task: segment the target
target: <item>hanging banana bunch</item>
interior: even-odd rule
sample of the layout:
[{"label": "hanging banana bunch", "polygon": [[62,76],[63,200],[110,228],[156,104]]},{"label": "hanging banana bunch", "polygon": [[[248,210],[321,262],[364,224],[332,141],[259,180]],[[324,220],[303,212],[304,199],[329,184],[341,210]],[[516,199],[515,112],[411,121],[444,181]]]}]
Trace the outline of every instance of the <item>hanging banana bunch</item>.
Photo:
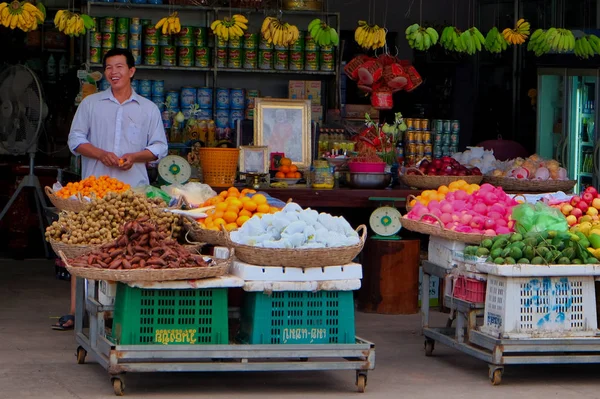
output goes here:
[{"label": "hanging banana bunch", "polygon": [[485,38],[484,47],[488,52],[498,54],[507,49],[508,43],[504,37],[499,31],[497,27],[493,27],[488,33]]},{"label": "hanging banana bunch", "polygon": [[375,50],[384,47],[386,43],[386,29],[382,28],[377,25],[369,25],[366,21],[358,21],[358,26],[355,31],[355,40],[362,48]]},{"label": "hanging banana bunch", "polygon": [[11,29],[19,28],[25,32],[36,30],[39,24],[43,23],[45,19],[45,7],[40,2],[36,8],[36,6],[26,1],[20,2],[15,0],[10,3],[0,3],[0,24]]},{"label": "hanging banana bunch", "polygon": [[231,38],[240,38],[244,36],[245,32],[248,28],[248,19],[244,16],[240,14],[236,14],[231,17],[232,18],[226,17],[221,20],[216,20],[212,23],[210,27],[214,34],[220,38],[225,41],[229,40]]},{"label": "hanging banana bunch", "polygon": [[509,44],[518,45],[523,44],[530,35],[530,24],[522,18],[518,20],[515,29],[507,28],[503,30],[502,34],[505,39]]},{"label": "hanging banana bunch", "polygon": [[284,22],[278,18],[266,17],[261,27],[261,35],[268,43],[272,43],[277,46],[289,46],[298,40],[299,32],[297,26]]},{"label": "hanging banana bunch", "polygon": [[595,35],[587,35],[577,39],[574,46],[574,51],[575,55],[581,58],[588,59],[600,53],[600,39]]},{"label": "hanging banana bunch", "polygon": [[319,19],[314,19],[309,23],[308,27],[308,31],[316,43],[320,46],[331,46],[329,45],[338,46],[339,44],[339,37],[337,32],[334,28],[330,26],[325,22]]},{"label": "hanging banana bunch", "polygon": [[180,21],[178,17],[178,13],[174,11],[170,16],[161,18],[155,26],[156,29],[162,29],[162,34],[167,35],[171,35],[179,33],[181,30],[181,26]]},{"label": "hanging banana bunch", "polygon": [[426,51],[427,50],[438,42],[439,36],[438,32],[434,28],[430,27],[426,28],[419,25],[415,23],[407,28],[405,31],[405,34],[411,48],[422,51]]},{"label": "hanging banana bunch", "polygon": [[87,31],[95,26],[94,20],[89,16],[85,14],[79,14],[71,12],[67,10],[59,10],[56,14],[54,20],[55,25],[58,30],[70,36],[79,36],[84,35]]}]

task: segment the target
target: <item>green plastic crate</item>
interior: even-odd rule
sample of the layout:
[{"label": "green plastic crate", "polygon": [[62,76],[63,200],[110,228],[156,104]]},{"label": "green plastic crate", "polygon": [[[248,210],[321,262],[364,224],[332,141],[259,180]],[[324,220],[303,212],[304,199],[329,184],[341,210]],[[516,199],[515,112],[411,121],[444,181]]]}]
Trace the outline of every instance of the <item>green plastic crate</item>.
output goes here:
[{"label": "green plastic crate", "polygon": [[329,291],[305,292],[283,291],[285,292],[274,292],[268,295],[261,292],[245,293],[244,304],[242,308],[240,332],[237,340],[249,344],[320,344],[355,343],[355,325],[353,292],[347,291]]},{"label": "green plastic crate", "polygon": [[148,289],[134,288],[124,284],[118,283],[115,303],[112,339],[116,344],[125,345],[149,345],[156,344],[160,345],[177,344],[228,344],[228,319],[227,288],[209,289]]}]

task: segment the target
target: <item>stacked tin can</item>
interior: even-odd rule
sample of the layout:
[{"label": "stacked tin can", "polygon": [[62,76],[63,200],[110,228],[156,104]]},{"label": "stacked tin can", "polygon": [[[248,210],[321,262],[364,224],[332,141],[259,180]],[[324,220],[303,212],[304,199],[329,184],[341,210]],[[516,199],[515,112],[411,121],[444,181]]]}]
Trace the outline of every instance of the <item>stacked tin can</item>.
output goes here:
[{"label": "stacked tin can", "polygon": [[217,129],[224,129],[226,128],[235,129],[238,120],[244,120],[244,111],[246,99],[244,89],[238,89],[216,88],[216,107],[215,122]]},{"label": "stacked tin can", "polygon": [[[96,61],[100,63],[107,52],[115,47],[116,37],[116,18],[107,17],[102,19],[100,24],[101,36],[101,49],[100,57],[95,56],[92,62]],[[97,36],[91,35],[93,40],[93,45],[97,45]]]},{"label": "stacked tin can", "polygon": [[138,65],[142,64],[143,60],[142,51],[142,27],[140,18],[132,18],[129,22],[129,49],[133,55],[135,64]]},{"label": "stacked tin can", "polygon": [[175,90],[165,91],[165,108],[162,112],[162,117],[163,125],[166,130],[171,129],[174,116],[180,111],[179,104],[180,95],[179,91]]},{"label": "stacked tin can", "polygon": [[265,40],[261,34],[261,37],[258,46],[258,59],[257,63],[258,65],[258,69],[267,70],[272,70],[274,67],[274,55],[273,44]]},{"label": "stacked tin can", "polygon": [[227,68],[228,62],[228,41],[224,40],[217,36],[216,43],[216,65],[214,65],[218,68]]},{"label": "stacked tin can", "polygon": [[[183,26],[178,34],[175,38],[175,43],[177,47],[176,53],[177,65],[184,67],[191,67],[195,65],[195,41],[194,27],[188,26]],[[195,97],[194,100],[195,103]]]},{"label": "stacked tin can", "polygon": [[[208,43],[207,34],[207,28],[203,27],[197,27],[193,28],[194,48],[194,66],[197,67],[207,68],[210,67],[211,51],[207,44]],[[212,95],[211,97],[211,104],[212,102]]]},{"label": "stacked tin can", "polygon": [[255,100],[256,98],[260,97],[260,93],[259,90],[248,90],[247,89],[246,94],[245,108],[246,106],[245,114],[245,118],[243,119],[254,120]]},{"label": "stacked tin can", "polygon": [[443,156],[450,156],[459,151],[458,150],[460,127],[460,122],[457,120],[438,120],[440,119],[432,121],[432,127],[434,138],[434,148],[433,152],[434,158],[439,158]]},{"label": "stacked tin can", "polygon": [[311,38],[310,33],[306,32],[305,35],[305,42],[304,51],[305,49],[304,58],[304,70],[309,71],[316,71],[320,70],[320,60],[319,47],[312,37]]},{"label": "stacked tin can", "polygon": [[242,67],[245,69],[258,69],[258,35],[254,33],[245,33],[243,40],[243,56]]},{"label": "stacked tin can", "polygon": [[290,45],[289,50],[289,70],[296,71],[300,71],[304,70],[305,62],[305,35],[306,35],[304,31],[300,31],[298,39]]},{"label": "stacked tin can", "polygon": [[[144,65],[153,66],[157,66],[161,65],[161,55],[165,50],[161,48],[167,48],[167,52],[172,54],[174,59],[174,47],[170,45],[170,36],[164,37],[153,25],[149,24],[146,25],[142,24],[143,38],[143,61]],[[158,45],[162,42],[162,46]]]},{"label": "stacked tin can", "polygon": [[407,130],[405,134],[405,141],[404,152],[405,165],[410,166],[414,165],[423,159],[427,159],[431,161],[434,158],[433,153],[433,142],[428,119],[406,118],[405,122],[407,126]]}]

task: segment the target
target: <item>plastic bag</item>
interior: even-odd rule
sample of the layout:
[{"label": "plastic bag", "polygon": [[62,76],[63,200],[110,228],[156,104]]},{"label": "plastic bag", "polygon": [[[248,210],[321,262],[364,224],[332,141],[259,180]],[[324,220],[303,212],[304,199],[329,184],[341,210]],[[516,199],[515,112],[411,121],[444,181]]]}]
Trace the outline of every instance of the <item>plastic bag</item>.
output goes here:
[{"label": "plastic bag", "polygon": [[167,193],[160,189],[150,185],[145,186],[141,186],[133,188],[132,191],[136,193],[145,194],[147,198],[153,199],[154,198],[159,198],[169,204],[171,200],[171,198]]},{"label": "plastic bag", "polygon": [[195,182],[190,182],[183,185],[176,184],[167,186],[163,186],[160,188],[172,197],[183,197],[188,204],[192,207],[199,207],[209,199],[216,196],[218,194],[208,185]]},{"label": "plastic bag", "polygon": [[[80,198],[88,202],[91,202],[91,198],[86,196],[79,196],[73,195],[68,198],[71,200],[79,200]],[[52,187],[53,192],[56,193],[62,189],[63,188],[62,184],[58,181],[54,183]]]},{"label": "plastic bag", "polygon": [[526,203],[517,206],[513,209],[512,218],[515,222],[515,230],[522,234],[532,231],[536,232],[540,232],[553,230],[559,232],[564,232],[568,231],[568,224],[564,215],[558,209],[550,207],[542,202],[539,202],[534,205]]},{"label": "plastic bag", "polygon": [[271,196],[265,192],[260,192],[259,190],[259,192],[251,194],[247,194],[246,196],[251,198],[253,195],[260,194],[264,195],[266,197],[268,205],[272,207],[281,208],[283,208],[286,204],[286,203],[282,201]]}]

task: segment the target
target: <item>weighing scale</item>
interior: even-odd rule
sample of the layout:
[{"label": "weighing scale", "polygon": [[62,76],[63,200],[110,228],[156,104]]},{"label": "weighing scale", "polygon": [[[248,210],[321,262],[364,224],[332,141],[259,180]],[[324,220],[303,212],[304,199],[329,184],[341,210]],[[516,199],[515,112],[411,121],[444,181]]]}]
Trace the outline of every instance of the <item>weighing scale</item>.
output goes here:
[{"label": "weighing scale", "polygon": [[[396,234],[402,229],[401,220],[401,214],[395,206],[395,202],[402,202],[406,200],[405,198],[377,197],[370,197],[369,201],[378,201],[381,205],[371,213],[369,224],[371,228],[376,235],[370,238],[377,240],[384,240],[391,241],[402,239]],[[382,205],[385,203],[392,203],[389,205]]]},{"label": "weighing scale", "polygon": [[184,184],[190,179],[192,171],[189,162],[183,157],[176,155],[168,155],[160,161],[157,167],[159,182],[166,184]]}]

